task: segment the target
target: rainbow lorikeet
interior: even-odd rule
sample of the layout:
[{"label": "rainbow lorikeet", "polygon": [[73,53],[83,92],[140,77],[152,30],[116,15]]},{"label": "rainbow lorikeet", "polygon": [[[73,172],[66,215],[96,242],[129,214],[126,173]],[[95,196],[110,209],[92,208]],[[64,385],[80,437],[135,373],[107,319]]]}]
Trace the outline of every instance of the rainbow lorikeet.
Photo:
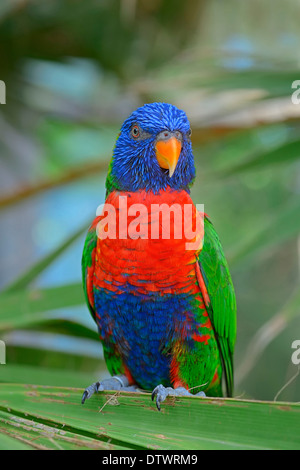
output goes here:
[{"label": "rainbow lorikeet", "polygon": [[[179,236],[175,229],[184,225],[183,219],[188,221],[191,231],[199,215],[190,196],[190,187],[196,177],[192,150],[190,125],[185,112],[167,103],[150,103],[136,110],[124,122],[115,147],[106,182],[106,202],[101,213],[94,221],[89,230],[84,247],[82,262],[84,290],[89,309],[97,325],[108,370],[113,377],[91,385],[83,392],[82,403],[94,393],[103,390],[133,390],[139,388],[152,391],[158,409],[168,395],[194,395],[222,396],[222,376],[225,380],[227,396],[233,396],[233,356],[236,333],[236,303],[233,285],[226,260],[217,234],[209,218],[202,213],[202,224],[193,238],[194,242],[187,249],[187,241],[193,237]],[[175,212],[169,211],[169,220],[175,222],[163,237],[162,206],[166,208],[175,207],[183,212],[187,206],[191,206],[190,216],[175,220]]]}]

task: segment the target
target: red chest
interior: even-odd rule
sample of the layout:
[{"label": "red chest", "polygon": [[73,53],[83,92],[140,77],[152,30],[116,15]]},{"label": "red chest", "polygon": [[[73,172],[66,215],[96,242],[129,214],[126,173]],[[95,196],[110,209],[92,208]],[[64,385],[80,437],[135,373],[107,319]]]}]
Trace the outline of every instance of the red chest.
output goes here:
[{"label": "red chest", "polygon": [[102,214],[98,219],[97,231],[98,237],[95,268],[94,286],[116,292],[131,291],[146,294],[151,292],[174,293],[186,292],[195,293],[199,290],[196,281],[196,255],[202,247],[203,235],[203,219],[196,209],[189,195],[184,191],[175,191],[168,188],[159,194],[143,191],[133,193],[113,191],[107,198]]}]

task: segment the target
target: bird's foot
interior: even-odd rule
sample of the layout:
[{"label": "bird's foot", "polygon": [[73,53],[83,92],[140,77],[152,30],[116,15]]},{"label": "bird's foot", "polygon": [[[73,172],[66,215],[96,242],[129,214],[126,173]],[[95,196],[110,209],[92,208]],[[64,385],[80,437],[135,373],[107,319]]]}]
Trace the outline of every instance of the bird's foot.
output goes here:
[{"label": "bird's foot", "polygon": [[136,391],[138,387],[134,385],[129,386],[129,382],[126,376],[122,375],[117,375],[119,376],[114,376],[108,379],[104,379],[103,381],[94,383],[85,389],[84,394],[83,392],[81,403],[84,404],[86,400],[90,398],[94,394],[106,390],[113,390],[120,391],[118,390],[127,391]]},{"label": "bird's foot", "polygon": [[152,399],[153,401],[156,396],[156,405],[158,410],[160,411],[161,409],[161,403],[169,396],[173,396],[177,397],[182,396],[197,396],[206,397],[205,393],[201,391],[195,394],[190,393],[188,390],[183,387],[174,388],[170,387],[165,387],[161,384],[156,387],[155,388],[152,393]]}]

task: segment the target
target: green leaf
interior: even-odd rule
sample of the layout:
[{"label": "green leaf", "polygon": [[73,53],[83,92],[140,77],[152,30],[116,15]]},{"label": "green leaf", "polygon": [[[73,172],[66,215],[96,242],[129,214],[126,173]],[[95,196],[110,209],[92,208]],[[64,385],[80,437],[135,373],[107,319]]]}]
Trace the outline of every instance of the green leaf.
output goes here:
[{"label": "green leaf", "polygon": [[289,142],[283,144],[273,149],[263,152],[257,152],[254,157],[225,171],[221,172],[220,177],[235,175],[235,174],[251,170],[258,170],[271,165],[285,164],[292,161],[300,158],[300,139]]},{"label": "green leaf", "polygon": [[280,335],[292,320],[299,315],[300,309],[299,307],[300,303],[300,289],[298,285],[289,298],[281,309],[259,328],[246,349],[245,354],[236,372],[236,385],[240,384],[242,381],[259,362],[259,360],[263,353],[268,347],[272,341]]},{"label": "green leaf", "polygon": [[[173,63],[167,62],[165,66],[161,67],[155,71],[147,74],[147,79],[142,78],[138,80],[138,86],[143,87],[152,98],[153,101],[155,97],[172,96],[177,97],[185,92],[188,94],[193,90],[200,90],[213,95],[217,93],[231,90],[240,92],[240,90],[258,90],[256,101],[261,101],[264,99],[274,98],[286,96],[290,97],[293,91],[291,87],[292,84],[298,76],[298,71],[294,64],[288,64],[282,63],[278,65],[271,60],[266,68],[266,60],[263,67],[259,68],[252,67],[247,70],[231,70],[223,66],[222,62],[229,58],[223,55],[218,56],[215,50],[208,56],[199,56],[199,50],[194,52],[196,52],[197,56],[192,53],[182,61],[182,57],[179,56]],[[239,101],[238,105],[244,106],[243,100]],[[287,69],[280,70],[280,66]],[[219,105],[222,110],[222,101]],[[235,107],[237,103],[233,103]]]},{"label": "green leaf", "polygon": [[210,77],[210,81],[206,81],[206,85],[215,90],[221,90],[228,89],[232,90],[249,89],[257,89],[264,90],[268,93],[268,97],[287,96],[291,96],[292,92],[291,86],[297,75],[297,71],[290,68],[286,70],[282,71],[275,67],[271,70],[267,70],[263,68],[259,70],[254,68],[244,71],[227,72],[219,69]]},{"label": "green leaf", "polygon": [[[35,385],[51,386],[78,387],[86,388],[90,384],[104,377],[104,371],[99,372],[99,366],[96,373],[90,373],[79,370],[75,370],[60,368],[44,367],[43,365],[39,366],[14,364],[10,362],[0,368],[0,384],[7,383],[25,383]],[[105,369],[106,375],[107,377],[107,372]]]},{"label": "green leaf", "polygon": [[7,293],[11,293],[16,291],[22,289],[26,288],[34,279],[46,269],[70,246],[82,235],[87,232],[90,222],[87,222],[64,241],[56,248],[35,264],[5,289],[1,292]]},{"label": "green leaf", "polygon": [[4,330],[27,327],[33,324],[40,324],[46,322],[52,317],[51,313],[56,310],[79,305],[84,305],[85,303],[82,286],[80,283],[47,289],[40,289],[29,291],[18,291],[14,293],[5,293],[0,295],[0,309],[1,313],[0,324],[0,331]]},{"label": "green leaf", "polygon": [[0,441],[0,450],[32,450],[32,445],[27,444],[25,439],[20,436],[14,436],[14,434],[9,431],[7,425],[5,428],[3,425],[2,431],[2,435]]},{"label": "green leaf", "polygon": [[3,441],[3,432],[16,440],[16,447],[21,440],[33,448],[64,449],[83,449],[87,448],[104,449],[157,449],[191,450],[196,449],[300,449],[299,422],[300,404],[277,403],[230,399],[205,399],[196,397],[168,398],[162,407],[162,411],[158,412],[148,393],[107,392],[98,394],[81,406],[82,390],[67,388],[32,386],[17,384],[2,384],[0,388],[0,446],[6,445]]},{"label": "green leaf", "polygon": [[[97,330],[96,323],[94,329],[90,328],[84,324],[82,324],[79,322],[70,320],[62,314],[59,318],[51,319],[46,321],[41,324],[34,325],[30,325],[30,331],[45,331],[49,333],[67,335],[71,336],[74,338],[80,338],[91,339],[99,342],[99,336]],[[84,316],[83,321],[85,318],[89,319],[89,312],[86,307],[86,313]],[[93,323],[91,319],[91,324]]]},{"label": "green leaf", "polygon": [[300,211],[300,204],[299,200],[293,200],[284,206],[277,208],[275,212],[270,216],[266,215],[266,218],[264,226],[257,226],[254,231],[250,239],[243,241],[240,245],[228,250],[228,258],[230,266],[234,266],[239,264],[242,262],[254,262],[258,254],[264,253],[264,254],[268,253],[277,246],[297,236],[300,229],[300,219],[299,215]]}]

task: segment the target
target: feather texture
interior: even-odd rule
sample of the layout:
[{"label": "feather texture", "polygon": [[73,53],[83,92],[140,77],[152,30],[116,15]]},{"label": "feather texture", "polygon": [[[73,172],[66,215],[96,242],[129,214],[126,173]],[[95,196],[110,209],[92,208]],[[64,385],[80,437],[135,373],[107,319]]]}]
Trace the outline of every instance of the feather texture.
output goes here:
[{"label": "feather texture", "polygon": [[[88,306],[98,328],[108,368],[111,374],[125,374],[131,384],[136,384],[145,389],[152,389],[160,383],[166,386],[196,388],[195,393],[202,390],[211,396],[222,396],[222,374],[225,373],[228,396],[233,392],[233,355],[236,332],[236,307],[234,291],[227,264],[219,239],[213,226],[207,217],[202,214],[202,223],[193,239],[193,248],[187,249],[187,243],[192,241],[185,233],[184,218],[176,219],[175,211],[170,210],[170,234],[165,237],[160,208],[163,203],[169,209],[177,206],[183,214],[186,206],[192,207],[189,220],[190,228],[195,227],[198,214],[188,191],[195,177],[195,171],[190,136],[190,126],[185,113],[170,105],[163,103],[152,103],[138,109],[124,123],[117,141],[106,181],[107,196],[106,200],[115,215],[115,224],[111,229],[115,236],[107,236],[109,221],[104,213],[95,219],[87,235],[82,260],[82,267],[84,290]],[[157,137],[163,130],[178,131],[182,137],[180,156],[172,178],[159,165],[155,155],[155,144]],[[138,140],[133,139],[131,133],[132,126],[138,126],[141,135]],[[126,198],[126,209],[119,203]],[[181,236],[176,232],[181,227]]]}]

